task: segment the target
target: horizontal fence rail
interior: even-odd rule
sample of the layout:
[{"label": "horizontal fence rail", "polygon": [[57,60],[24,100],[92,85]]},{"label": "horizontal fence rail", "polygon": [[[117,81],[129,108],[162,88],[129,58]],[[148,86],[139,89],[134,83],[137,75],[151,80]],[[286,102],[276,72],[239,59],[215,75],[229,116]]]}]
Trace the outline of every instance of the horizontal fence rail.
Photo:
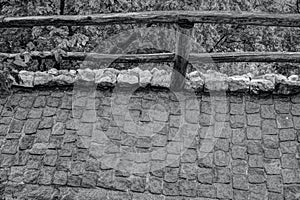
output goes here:
[{"label": "horizontal fence rail", "polygon": [[300,14],[277,14],[255,13],[242,12],[240,13],[213,11],[150,11],[146,12],[120,13],[87,15],[67,15],[45,16],[10,17],[0,17],[0,28],[14,28],[40,26],[46,26],[50,25],[59,26],[76,26],[97,25],[120,24],[149,23],[206,23],[229,24],[251,25],[266,26],[300,27]]},{"label": "horizontal fence rail", "polygon": [[213,53],[195,54],[191,54],[189,60],[192,64],[194,62],[213,63],[224,63],[245,62],[260,62],[264,63],[281,62],[300,63],[300,52],[233,52],[227,53],[229,52],[225,53]]},{"label": "horizontal fence rail", "polygon": [[[189,56],[188,61],[191,63],[223,63],[246,62],[265,62],[263,63],[281,62],[300,63],[300,52],[233,52],[229,53],[202,53],[198,54],[192,53]],[[103,54],[95,53],[73,52],[67,52],[66,54],[62,54],[61,56],[63,60],[74,60],[83,61],[104,62],[127,63],[146,63],[151,62],[155,63],[162,62],[174,62],[176,57],[175,53],[167,53],[145,54]],[[45,51],[46,52],[40,52],[37,51],[29,53],[29,54],[32,59],[55,59],[54,53]],[[18,54],[0,53],[0,58],[5,59],[13,59],[18,56],[22,56],[22,54]]]},{"label": "horizontal fence rail", "polygon": [[[62,54],[61,56],[63,60],[74,60],[83,61],[104,62],[127,63],[141,63],[154,62],[152,63],[161,62],[173,62],[175,55],[175,53],[168,53],[146,54],[126,54],[128,55],[120,54],[102,54],[96,53],[74,52],[67,52],[66,54]],[[54,53],[45,51],[46,52],[33,52],[29,53],[30,57],[33,59],[55,59],[55,57]],[[9,59],[13,59],[17,56],[23,54],[16,54],[0,53],[0,58]]]}]

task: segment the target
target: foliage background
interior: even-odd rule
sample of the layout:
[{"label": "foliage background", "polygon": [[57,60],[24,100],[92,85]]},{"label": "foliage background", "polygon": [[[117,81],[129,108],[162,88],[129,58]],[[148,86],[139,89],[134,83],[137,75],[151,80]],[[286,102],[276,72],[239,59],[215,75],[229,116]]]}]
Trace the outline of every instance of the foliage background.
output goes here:
[{"label": "foliage background", "polygon": [[[146,24],[142,25],[119,25],[72,27],[55,27],[51,26],[16,29],[0,29],[0,51],[12,53],[36,50],[40,51],[60,49],[67,51],[80,51],[106,53],[122,53],[135,52],[139,49],[151,50],[149,43],[155,43],[155,49],[166,51],[174,51],[175,45],[175,34],[172,25],[154,24]],[[65,0],[64,10],[60,8],[61,0],[0,0],[0,15],[11,16],[46,15],[69,14],[75,15],[82,14],[90,14],[145,11],[162,10],[199,10],[264,12],[275,13],[300,13],[300,0],[184,0]],[[195,24],[193,52],[211,52],[256,51],[290,51],[295,52],[300,50],[300,28],[294,28],[224,25],[206,24]],[[230,75],[252,72],[255,76],[271,72],[276,72],[286,75],[299,74],[298,64],[236,63],[225,64],[201,65],[202,70],[214,69]],[[51,60],[42,60],[38,61],[30,61],[31,70],[45,70],[52,67],[66,68],[71,66],[76,68],[81,67],[82,62],[74,61],[65,61],[61,63]],[[147,68],[155,65],[148,64]],[[280,67],[284,65],[284,70]]]}]

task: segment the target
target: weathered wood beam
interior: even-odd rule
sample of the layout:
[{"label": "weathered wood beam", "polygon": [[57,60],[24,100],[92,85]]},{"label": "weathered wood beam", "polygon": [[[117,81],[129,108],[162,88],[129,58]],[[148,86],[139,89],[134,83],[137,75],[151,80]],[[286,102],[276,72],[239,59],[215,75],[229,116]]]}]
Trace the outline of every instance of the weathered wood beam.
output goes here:
[{"label": "weathered wood beam", "polygon": [[224,63],[245,62],[258,62],[262,63],[283,62],[296,63],[300,63],[300,52],[232,52],[228,53],[211,53],[195,54],[191,54],[189,60],[190,63]]},{"label": "weathered wood beam", "polygon": [[[167,53],[145,54],[126,54],[128,55],[120,54],[102,54],[96,53],[74,52],[68,52],[65,54],[61,54],[62,59],[65,60],[72,60],[85,61],[100,62],[113,63],[111,62],[118,63],[146,63],[167,62],[173,62],[174,60],[174,53]],[[36,51],[34,51],[29,53],[30,57],[33,59],[55,59],[55,56],[53,52],[47,51],[42,52]],[[22,57],[22,54],[18,54],[0,53],[0,59],[13,59],[18,56],[18,55]]]},{"label": "weathered wood beam", "polygon": [[[205,53],[197,54],[191,53],[188,60],[191,63],[223,63],[246,62],[259,62],[266,63],[279,62],[300,63],[300,52],[232,52],[230,53]],[[95,53],[73,52],[68,52],[64,55],[61,55],[63,60],[76,60],[81,61],[104,62],[127,63],[146,63],[151,62],[155,63],[164,62],[175,62],[175,53],[168,53],[146,54],[129,54],[125,55],[121,54],[101,54]],[[41,52],[35,51],[28,54],[34,59],[55,59],[54,53],[50,52]],[[13,59],[18,56],[23,56],[20,54],[0,53],[0,59]]]},{"label": "weathered wood beam", "polygon": [[97,25],[120,24],[149,23],[207,23],[230,24],[250,25],[267,26],[300,27],[300,14],[279,14],[257,13],[242,12],[241,13],[214,11],[150,11],[146,12],[122,13],[86,15],[67,15],[45,16],[10,17],[0,17],[0,28],[24,27],[41,26],[46,26],[50,25],[57,26],[74,26]]}]

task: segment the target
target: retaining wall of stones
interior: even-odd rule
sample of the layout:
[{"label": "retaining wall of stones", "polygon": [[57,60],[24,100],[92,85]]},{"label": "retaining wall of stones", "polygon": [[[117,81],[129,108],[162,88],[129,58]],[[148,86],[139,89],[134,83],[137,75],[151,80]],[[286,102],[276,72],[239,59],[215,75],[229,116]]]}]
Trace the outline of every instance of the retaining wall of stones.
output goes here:
[{"label": "retaining wall of stones", "polygon": [[157,199],[178,200],[187,199],[204,200],[227,199],[243,200],[244,199],[295,200],[300,198],[300,95],[290,95],[286,96],[266,93],[261,95],[219,92],[205,93],[201,92],[196,94],[192,92],[177,93],[164,89],[146,88],[135,91],[108,89],[91,91],[80,88],[56,88],[17,90],[10,96],[1,96],[0,101],[1,116],[0,121],[0,199],[98,199],[144,199]]},{"label": "retaining wall of stones", "polygon": [[[96,85],[98,87],[146,87],[148,86],[170,88],[171,86],[171,80],[172,72],[169,70],[160,69],[155,68],[150,71],[148,70],[141,70],[139,67],[127,70],[118,70],[110,68],[92,70],[88,68],[75,70],[62,70],[52,69],[42,72],[20,71],[19,74],[21,82],[17,83],[12,76],[14,86],[29,88],[35,87],[76,85],[80,82],[83,82]],[[259,77],[255,77],[251,74],[239,75],[228,77],[227,75],[216,72],[217,71],[208,70],[205,74],[198,71],[194,71],[186,75],[185,82],[185,90],[202,92],[215,91],[244,92],[257,94],[264,93],[269,93],[287,95],[300,93],[300,79],[298,75],[294,75],[287,77],[277,74],[267,74]]]}]

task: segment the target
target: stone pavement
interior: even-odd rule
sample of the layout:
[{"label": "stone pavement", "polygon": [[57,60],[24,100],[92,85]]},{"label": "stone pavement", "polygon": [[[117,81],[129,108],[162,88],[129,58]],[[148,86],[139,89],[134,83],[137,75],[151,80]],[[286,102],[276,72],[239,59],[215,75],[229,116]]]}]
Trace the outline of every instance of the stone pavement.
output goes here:
[{"label": "stone pavement", "polygon": [[38,199],[42,200],[55,199],[123,199],[155,199],[177,200],[190,199],[200,200],[233,199],[239,200],[248,199],[293,200],[300,199],[300,96],[251,96],[247,94],[191,94],[177,94],[161,89],[144,89],[133,93],[127,92],[115,92],[111,90],[98,90],[94,93],[66,88],[47,88],[47,90],[33,89],[16,91],[10,96],[1,96],[0,101],[1,116],[0,121],[0,199]]}]

